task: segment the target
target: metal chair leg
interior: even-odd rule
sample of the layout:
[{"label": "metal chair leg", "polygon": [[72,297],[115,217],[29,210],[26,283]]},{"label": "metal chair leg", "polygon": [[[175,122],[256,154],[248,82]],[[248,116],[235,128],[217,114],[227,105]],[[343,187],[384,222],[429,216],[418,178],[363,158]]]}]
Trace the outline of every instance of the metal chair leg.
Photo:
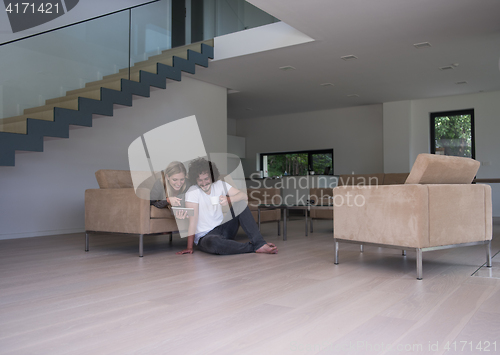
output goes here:
[{"label": "metal chair leg", "polygon": [[418,248],[417,250],[416,248],[416,262],[417,274],[417,278],[418,280],[422,280],[422,249]]},{"label": "metal chair leg", "polygon": [[143,234],[140,234],[139,237],[139,257],[143,257]]},{"label": "metal chair leg", "polygon": [[88,252],[89,250],[89,235],[86,231],[85,238],[85,251]]},{"label": "metal chair leg", "polygon": [[172,244],[173,238],[173,232],[170,232],[169,235],[169,244]]},{"label": "metal chair leg", "polygon": [[338,265],[339,263],[338,259],[339,257],[339,243],[334,238],[334,264]]},{"label": "metal chair leg", "polygon": [[278,236],[280,236],[280,220],[278,220],[277,223],[278,232]]},{"label": "metal chair leg", "polygon": [[402,256],[406,256],[406,250],[403,249],[402,252]]},{"label": "metal chair leg", "polygon": [[487,267],[492,267],[491,247],[491,240],[486,244],[487,258]]},{"label": "metal chair leg", "polygon": [[308,228],[309,230],[308,223],[308,213],[306,209],[305,211],[305,236],[308,236]]},{"label": "metal chair leg", "polygon": [[310,217],[310,232],[313,233],[313,219],[314,218]]},{"label": "metal chair leg", "polygon": [[362,243],[360,246],[360,252],[364,252],[364,246]]}]

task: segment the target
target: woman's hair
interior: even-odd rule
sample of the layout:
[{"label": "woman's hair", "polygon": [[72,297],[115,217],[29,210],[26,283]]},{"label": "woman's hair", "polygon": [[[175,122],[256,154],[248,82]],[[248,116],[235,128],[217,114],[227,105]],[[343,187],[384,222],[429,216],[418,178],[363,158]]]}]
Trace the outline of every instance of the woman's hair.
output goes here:
[{"label": "woman's hair", "polygon": [[174,161],[169,164],[165,170],[165,180],[166,190],[167,196],[174,196],[185,192],[187,188],[186,180],[181,188],[178,192],[174,190],[173,189],[170,185],[167,180],[167,177],[171,177],[171,176],[179,173],[183,173],[187,178],[187,172],[185,167],[184,164],[178,161]]},{"label": "woman's hair", "polygon": [[207,173],[212,177],[212,183],[217,181],[219,178],[219,170],[214,163],[203,158],[198,158],[194,160],[189,164],[189,179],[192,185],[196,185],[198,177],[202,174]]}]

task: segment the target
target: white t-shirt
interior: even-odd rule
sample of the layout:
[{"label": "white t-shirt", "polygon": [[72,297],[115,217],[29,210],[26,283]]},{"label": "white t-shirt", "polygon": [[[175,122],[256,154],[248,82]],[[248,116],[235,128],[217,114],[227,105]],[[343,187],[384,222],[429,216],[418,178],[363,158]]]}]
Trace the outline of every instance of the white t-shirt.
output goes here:
[{"label": "white t-shirt", "polygon": [[219,180],[212,184],[211,188],[210,195],[206,194],[203,190],[196,185],[190,187],[185,196],[186,196],[185,201],[198,204],[199,213],[198,214],[198,220],[194,242],[196,244],[198,244],[199,239],[216,227],[220,225],[223,220],[223,212],[220,204],[212,205],[210,197],[213,196],[217,196],[226,195],[227,193],[232,187],[231,185],[225,182]]}]

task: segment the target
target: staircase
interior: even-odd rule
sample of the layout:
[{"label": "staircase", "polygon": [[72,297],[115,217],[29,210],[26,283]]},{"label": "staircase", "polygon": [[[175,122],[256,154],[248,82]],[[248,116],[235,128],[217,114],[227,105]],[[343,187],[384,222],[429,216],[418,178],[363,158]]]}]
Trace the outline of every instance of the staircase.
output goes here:
[{"label": "staircase", "polygon": [[181,81],[181,71],[195,75],[195,64],[208,68],[208,58],[213,59],[213,39],[164,51],[160,54],[150,57],[146,61],[140,62],[129,68],[122,69],[118,73],[106,76],[101,80],[87,83],[84,88],[68,91],[64,97],[47,100],[44,106],[25,109],[24,115],[0,119],[0,166],[15,166],[15,150],[42,152],[44,137],[69,138],[69,125],[92,127],[92,114],[113,116],[113,104],[132,106],[132,95],[137,95],[145,97],[150,97],[150,86],[166,89],[166,79]]}]

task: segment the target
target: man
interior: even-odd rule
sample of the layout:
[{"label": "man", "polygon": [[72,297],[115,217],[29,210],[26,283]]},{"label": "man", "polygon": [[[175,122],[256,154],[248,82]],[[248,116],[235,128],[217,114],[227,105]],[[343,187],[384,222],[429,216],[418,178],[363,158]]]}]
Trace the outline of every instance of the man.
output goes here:
[{"label": "man", "polygon": [[[253,252],[260,253],[277,254],[277,247],[271,243],[266,243],[259,231],[257,226],[246,203],[248,199],[247,195],[224,181],[219,180],[219,173],[215,164],[202,158],[198,158],[190,163],[188,175],[193,185],[186,193],[185,206],[194,209],[194,216],[190,217],[187,241],[187,248],[176,254],[192,254],[195,244],[199,250],[209,253],[222,255],[248,253]],[[234,240],[240,225],[251,241],[243,244]],[[233,216],[231,210],[224,215],[222,210],[223,206],[228,206],[238,213]]]}]

